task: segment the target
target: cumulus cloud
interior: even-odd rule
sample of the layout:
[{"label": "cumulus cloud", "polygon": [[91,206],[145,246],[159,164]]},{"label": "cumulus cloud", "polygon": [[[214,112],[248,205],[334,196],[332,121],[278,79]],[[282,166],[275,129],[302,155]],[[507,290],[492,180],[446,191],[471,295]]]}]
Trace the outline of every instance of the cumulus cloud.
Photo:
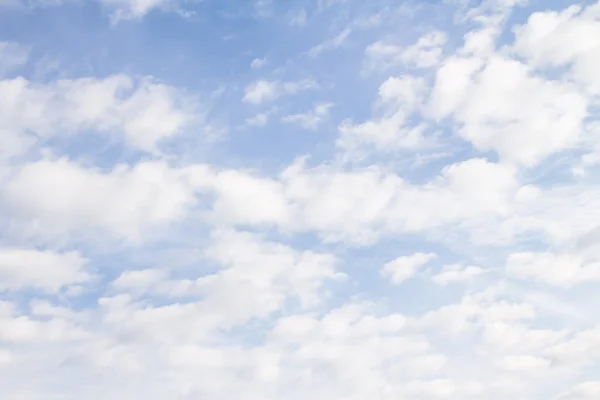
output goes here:
[{"label": "cumulus cloud", "polygon": [[[436,118],[453,117],[460,125],[459,134],[480,150],[492,150],[508,161],[528,165],[534,165],[553,153],[576,145],[586,117],[588,104],[587,98],[569,84],[545,79],[531,74],[526,66],[518,61],[494,56],[482,68],[477,60],[449,59],[438,72],[431,100],[431,113]],[[497,76],[502,76],[502,82],[498,81]]]},{"label": "cumulus cloud", "polygon": [[421,78],[409,76],[391,77],[380,85],[378,103],[382,115],[362,123],[354,123],[349,120],[344,121],[339,127],[340,134],[336,145],[348,152],[351,157],[360,157],[361,152],[370,149],[383,152],[401,149],[415,149],[426,145],[425,124],[414,124],[410,121],[410,117],[421,108],[425,91],[425,81]]},{"label": "cumulus cloud", "polygon": [[127,240],[136,241],[141,240],[146,228],[169,223],[185,216],[185,209],[195,203],[192,188],[181,171],[169,168],[164,162],[149,162],[137,164],[133,167],[121,165],[108,172],[86,168],[65,158],[55,160],[44,160],[26,165],[7,182],[3,191],[4,200],[9,204],[15,223],[20,220],[21,228],[33,236],[42,235],[82,234],[90,229],[108,233]]},{"label": "cumulus cloud", "polygon": [[557,67],[567,67],[572,79],[582,85],[584,90],[597,95],[600,91],[600,81],[596,72],[600,66],[600,57],[597,52],[600,47],[600,40],[598,35],[600,31],[600,17],[598,13],[598,4],[587,7],[573,5],[561,11],[534,12],[524,25],[515,28],[516,39],[513,50],[526,58],[531,65],[536,68]]},{"label": "cumulus cloud", "polygon": [[[205,18],[174,27],[178,17],[144,19],[152,10],[179,10],[180,1],[108,1],[79,13],[60,8],[25,13],[30,6],[2,11],[24,23],[49,27],[43,42],[34,27],[0,44],[0,184],[0,392],[9,399],[79,398],[84,399],[338,399],[492,400],[541,398],[568,400],[596,398],[600,340],[596,283],[600,280],[598,153],[597,26],[600,9],[597,3],[568,7],[529,5],[517,19],[508,18],[513,9],[527,3],[521,0],[443,1],[414,8],[385,2],[320,1],[302,10],[272,1],[253,1],[247,8],[189,4]],[[40,78],[35,71],[40,56],[60,47],[59,58],[88,60],[88,51],[48,45],[57,33],[46,18],[64,16],[75,22],[60,27],[94,52],[88,73],[101,70],[109,75],[81,77],[77,66],[60,71],[61,79]],[[210,86],[211,111],[232,128],[209,148],[189,144],[203,133],[204,114],[195,91]],[[113,40],[135,26],[136,47],[127,66],[120,63]],[[108,11],[116,19],[136,20],[136,25],[98,26],[84,36],[75,30]],[[268,37],[270,75],[256,76],[265,58],[249,62],[247,54],[265,54],[253,41]],[[184,52],[193,41],[182,33],[202,38],[208,52]],[[321,134],[285,135],[290,123]],[[306,49],[317,43],[307,54],[317,56],[336,49],[337,62],[307,55]],[[150,71],[158,78],[122,74],[123,70]],[[431,15],[461,15],[443,23]],[[237,40],[222,42],[223,28]]]},{"label": "cumulus cloud", "polygon": [[600,382],[592,381],[579,384],[569,391],[557,397],[556,400],[581,400],[592,399],[600,395]]},{"label": "cumulus cloud", "polygon": [[520,278],[537,280],[550,285],[563,286],[570,286],[586,282],[592,282],[600,280],[600,262],[587,262],[579,256],[575,255],[565,254],[539,253],[526,252],[511,254],[507,261],[507,268],[508,272]]},{"label": "cumulus cloud", "polygon": [[1,279],[0,288],[6,291],[14,291],[29,288],[33,288],[52,293],[58,292],[64,286],[88,281],[92,276],[83,269],[87,260],[77,252],[57,253],[50,251],[39,251],[23,249],[5,248],[0,250],[0,275]]},{"label": "cumulus cloud", "polygon": [[353,171],[345,171],[329,166],[307,168],[302,159],[280,173],[280,179],[270,179],[246,172],[231,170],[216,171],[200,169],[201,182],[192,183],[200,190],[216,194],[215,201],[211,207],[213,215],[220,221],[239,226],[274,226],[284,231],[315,232],[328,241],[347,241],[357,244],[370,244],[382,235],[422,232],[459,222],[472,228],[489,220],[507,215],[514,205],[513,200],[518,189],[514,169],[479,159],[471,159],[445,168],[439,176],[422,185],[412,185],[401,177],[384,169],[372,167]]},{"label": "cumulus cloud", "polygon": [[381,271],[382,276],[387,277],[395,284],[399,284],[410,278],[416,273],[418,268],[422,267],[427,263],[436,257],[436,255],[432,253],[416,253],[409,256],[403,256],[389,262],[384,265]]},{"label": "cumulus cloud", "polygon": [[148,152],[158,152],[159,142],[173,137],[198,118],[193,99],[164,84],[156,83],[149,79],[134,79],[126,75],[114,75],[103,79],[85,78],[70,80],[62,80],[47,84],[32,83],[22,78],[9,79],[0,81],[1,104],[0,119],[0,139],[4,145],[0,155],[14,155],[23,151],[37,140],[44,139],[87,131],[122,135],[125,142],[132,146]]}]

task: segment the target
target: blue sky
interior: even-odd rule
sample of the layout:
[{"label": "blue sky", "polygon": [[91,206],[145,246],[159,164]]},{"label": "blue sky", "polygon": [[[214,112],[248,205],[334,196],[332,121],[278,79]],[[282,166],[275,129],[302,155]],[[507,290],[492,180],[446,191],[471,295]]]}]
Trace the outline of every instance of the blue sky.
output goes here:
[{"label": "blue sky", "polygon": [[586,400],[600,397],[600,296],[599,197],[600,5],[597,1],[485,0],[402,1],[314,0],[0,0],[0,397],[15,400],[121,399],[125,400],[266,399],[459,399]]}]

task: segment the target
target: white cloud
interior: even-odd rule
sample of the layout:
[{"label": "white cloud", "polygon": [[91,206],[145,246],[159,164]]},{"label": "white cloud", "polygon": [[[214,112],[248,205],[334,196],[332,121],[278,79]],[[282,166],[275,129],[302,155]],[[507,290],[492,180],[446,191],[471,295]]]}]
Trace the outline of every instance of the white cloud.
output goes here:
[{"label": "white cloud", "polygon": [[421,124],[414,124],[409,121],[409,117],[420,109],[425,94],[425,83],[423,79],[409,76],[391,77],[381,84],[379,91],[378,105],[383,115],[359,124],[355,124],[348,120],[344,121],[339,128],[340,133],[336,145],[344,150],[352,157],[360,157],[362,153],[371,149],[384,152],[402,149],[414,149],[425,145],[427,141],[424,135],[425,126]]},{"label": "white cloud", "polygon": [[406,48],[402,53],[401,57],[404,62],[419,68],[427,68],[437,65],[442,55],[442,46],[446,43],[447,38],[445,33],[438,31],[433,31],[423,36],[413,45]]},{"label": "white cloud", "polygon": [[[273,329],[271,339],[276,346],[294,351],[283,359],[302,368],[322,368],[329,378],[325,381],[315,381],[311,386],[319,392],[338,397],[349,391],[362,399],[385,384],[390,397],[400,396],[406,383],[400,385],[398,380],[403,378],[414,362],[416,377],[426,377],[443,363],[443,357],[430,352],[430,346],[425,338],[405,332],[406,323],[404,316],[397,314],[390,314],[380,317],[370,312],[372,307],[368,304],[347,304],[346,306],[331,310],[320,319],[311,315],[298,315],[282,318]],[[397,378],[388,381],[393,375]],[[422,375],[418,374],[417,369],[421,371]]]},{"label": "white cloud", "polygon": [[538,68],[557,67],[568,67],[571,78],[582,85],[582,89],[596,95],[600,94],[600,79],[596,73],[600,68],[600,15],[597,10],[600,7],[596,4],[585,7],[578,5],[573,5],[559,12],[555,11],[536,12],[531,15],[526,24],[515,29],[516,38],[513,50],[525,57],[531,65]]},{"label": "white cloud", "polygon": [[454,1],[464,8],[462,17],[468,20],[469,19],[486,27],[501,25],[513,11],[513,8],[523,6],[528,4],[529,0],[482,0],[475,8],[469,1],[457,0],[452,0]]},{"label": "white cloud", "polygon": [[[167,271],[155,269],[145,269],[147,270],[126,271],[121,274],[118,278],[111,283],[111,285],[115,290],[123,292],[128,292],[135,295],[145,294],[147,292],[157,293],[161,294],[170,292],[170,290],[164,290],[165,288],[172,289],[170,283]],[[176,292],[173,294],[182,294]]]},{"label": "white cloud", "polygon": [[8,344],[17,344],[17,348],[21,346],[27,346],[33,344],[42,345],[50,343],[55,344],[59,342],[65,342],[84,339],[89,336],[87,332],[68,319],[62,318],[52,318],[48,320],[42,320],[21,314],[14,303],[2,302],[0,305],[0,340]]},{"label": "white cloud", "polygon": [[312,79],[304,79],[306,80],[284,82],[276,81],[259,80],[249,85],[245,88],[245,93],[243,99],[244,102],[254,104],[259,104],[277,99],[279,97],[285,95],[292,95],[304,91],[314,89],[318,89],[318,84]]},{"label": "white cloud", "polygon": [[176,6],[178,2],[177,0],[99,0],[103,5],[113,11],[113,19],[116,21],[121,20],[140,19],[153,9],[167,9]]},{"label": "white cloud", "polygon": [[259,69],[266,65],[267,61],[266,58],[256,58],[252,60],[251,64],[251,68],[254,69]]},{"label": "white cloud", "polygon": [[547,369],[551,366],[550,360],[544,358],[525,355],[510,355],[504,357],[497,363],[499,367],[508,371],[511,371],[519,373],[527,373],[543,371]]},{"label": "white cloud", "polygon": [[86,78],[74,80],[63,80],[48,84],[35,84],[21,78],[0,81],[0,140],[4,145],[4,153],[10,155],[21,152],[39,138],[46,138],[78,133],[89,130],[101,132],[121,134],[129,145],[150,152],[156,152],[161,141],[175,136],[198,118],[193,99],[166,85],[153,82],[149,79],[135,80],[125,75],[115,75],[104,79]]},{"label": "white cloud", "polygon": [[[531,74],[526,65],[517,61],[495,56],[478,72],[480,65],[479,60],[449,59],[438,72],[431,100],[432,115],[438,119],[452,115],[460,127],[459,134],[481,151],[494,150],[506,161],[528,165],[535,165],[551,154],[576,145],[587,113],[588,100],[570,84],[546,79]],[[498,75],[503,77],[502,81],[497,80]]]},{"label": "white cloud", "polygon": [[[538,329],[532,328],[522,320],[534,320],[533,308],[504,303],[506,311],[512,310],[529,312],[516,320],[503,320],[491,318],[482,325],[482,347],[496,355],[501,368],[515,370],[519,368],[530,369],[549,367],[552,359],[543,354],[545,349],[557,344],[567,336],[568,331],[564,330]],[[513,353],[511,358],[506,359],[506,353]],[[534,357],[539,362],[532,362],[530,357]]]},{"label": "white cloud", "polygon": [[122,164],[107,173],[96,169],[87,169],[76,163],[63,158],[56,160],[45,160],[25,165],[4,185],[4,200],[9,203],[14,224],[22,224],[22,229],[34,236],[41,235],[46,238],[71,233],[86,234],[90,230],[103,232],[135,242],[142,239],[148,228],[167,224],[183,217],[187,208],[193,205],[195,201],[192,189],[185,174],[180,170],[169,168],[165,162],[143,162],[131,167]]},{"label": "white cloud", "polygon": [[481,66],[481,60],[472,58],[448,57],[443,63],[437,71],[435,83],[432,92],[429,105],[432,116],[437,119],[441,119],[452,114],[463,101],[467,94],[467,90],[470,88],[472,76]]},{"label": "white cloud", "polygon": [[573,334],[567,339],[553,344],[544,349],[543,353],[545,357],[551,359],[553,364],[559,367],[576,366],[588,365],[595,362],[600,356],[600,342],[599,338],[600,328],[596,326],[589,329],[582,329]]},{"label": "white cloud", "polygon": [[439,273],[433,276],[432,279],[435,283],[442,285],[447,285],[452,283],[456,283],[467,282],[479,276],[485,272],[482,268],[474,266],[446,265],[442,269]]},{"label": "white cloud", "polygon": [[294,81],[282,82],[280,87],[282,92],[285,94],[295,94],[303,91],[319,89],[318,83],[314,79],[310,78],[309,79],[305,79],[298,81]]},{"label": "white cloud", "polygon": [[517,277],[527,279],[533,279],[551,285],[567,287],[586,282],[594,282],[600,280],[600,262],[586,262],[579,256],[568,254],[538,253],[526,252],[511,254],[508,259],[506,268],[509,273]]},{"label": "white cloud", "polygon": [[286,226],[291,217],[291,211],[283,193],[283,189],[279,183],[273,180],[265,179],[240,171],[221,171],[208,185],[206,189],[213,190],[217,197],[213,205],[213,211],[217,220],[232,224],[264,226],[266,224],[279,224]]},{"label": "white cloud", "polygon": [[[290,76],[315,76],[336,102],[336,114],[350,118],[340,126],[339,137],[306,135],[299,148],[315,147],[305,157],[275,129],[252,129],[240,143],[235,136],[215,149],[196,149],[175,139],[200,117],[188,94],[152,80],[119,76],[39,82],[16,79],[0,81],[0,149],[12,158],[0,160],[0,289],[10,301],[0,301],[0,363],[3,397],[18,399],[74,398],[101,400],[228,398],[477,400],[548,398],[566,400],[598,398],[596,375],[600,355],[599,298],[592,285],[599,280],[600,188],[597,183],[596,79],[586,68],[594,67],[596,40],[583,41],[581,31],[595,34],[599,5],[559,12],[543,11],[516,30],[516,42],[507,34],[510,9],[523,3],[519,0],[447,1],[435,5],[450,13],[457,3],[464,4],[468,25],[444,26],[444,34],[406,23],[406,7],[382,7],[380,2],[321,2],[306,38],[321,28],[369,28],[367,57],[380,58],[382,67],[397,66],[400,74],[384,78],[374,101],[364,97],[372,79],[359,80],[361,50],[353,46],[333,70],[300,55],[286,42],[286,55],[273,80],[257,81],[247,87],[245,103],[261,104],[317,87],[316,80],[292,81]],[[139,151],[90,157],[77,146],[92,135],[103,144],[117,138]],[[283,107],[258,109],[245,125],[264,126],[281,110],[305,110],[313,93]],[[327,115],[328,104],[283,118],[316,129]],[[283,30],[291,13],[273,1],[253,1],[246,13],[283,16]],[[215,111],[239,128],[244,125],[245,111],[221,96]],[[123,3],[112,3],[133,18],[162,7],[158,2]],[[403,48],[388,40],[399,28],[409,37],[422,35],[415,45]],[[285,37],[268,22],[259,33],[273,36],[273,55]],[[255,22],[234,35],[254,37]],[[380,254],[402,255],[382,266]],[[399,290],[376,279],[380,275],[403,287]],[[211,75],[218,87],[238,86]],[[196,55],[187,54],[184,69],[196,62]],[[557,32],[575,42],[569,48]],[[428,280],[409,281],[417,274]],[[461,264],[447,265],[459,256]]]},{"label": "white cloud", "polygon": [[594,381],[590,381],[588,382],[580,383],[566,393],[562,394],[555,398],[555,400],[590,400],[598,398],[600,395],[600,382]]},{"label": "white cloud", "polygon": [[[301,307],[310,307],[319,303],[321,296],[320,290],[326,281],[332,279],[343,279],[345,275],[336,271],[335,265],[337,261],[332,255],[307,251],[300,252],[282,244],[270,242],[255,234],[230,230],[213,232],[211,245],[205,254],[224,268],[213,274],[208,274],[194,280],[188,279],[178,280],[169,276],[169,270],[150,269],[124,272],[111,284],[112,288],[120,292],[142,295],[148,293],[174,297],[191,296],[204,298],[197,306],[203,309],[215,311],[215,317],[223,312],[234,320],[267,315],[283,306],[283,302],[290,298],[297,300]],[[234,293],[241,298],[226,300]]]},{"label": "white cloud", "polygon": [[313,110],[306,113],[293,114],[282,117],[282,121],[288,123],[300,124],[304,129],[313,130],[317,129],[322,122],[328,118],[329,114],[329,110],[333,107],[333,103],[318,103]]},{"label": "white cloud", "polygon": [[11,353],[5,350],[0,350],[0,368],[2,368],[10,364],[13,359]]},{"label": "white cloud", "polygon": [[445,43],[447,39],[446,34],[440,31],[434,31],[424,35],[413,45],[405,47],[383,41],[374,42],[365,49],[366,63],[367,70],[381,71],[396,66],[400,67],[405,66],[420,68],[429,68],[435,66],[440,62],[442,55],[442,47]]},{"label": "white cloud", "polygon": [[337,48],[341,46],[345,43],[352,32],[351,28],[346,28],[334,37],[330,39],[326,40],[319,44],[314,46],[308,50],[307,54],[312,57],[315,57],[328,50]]},{"label": "white cloud", "polygon": [[0,253],[0,290],[13,291],[30,288],[37,289],[52,293],[58,292],[63,287],[72,284],[87,282],[92,276],[84,270],[84,265],[88,261],[77,252],[59,253],[48,251],[42,251],[8,248],[1,248]]},{"label": "white cloud", "polygon": [[368,168],[345,171],[332,166],[320,166],[308,170],[301,159],[282,172],[279,180],[268,179],[238,171],[222,171],[204,185],[205,189],[217,195],[213,208],[216,218],[220,221],[243,226],[277,226],[283,231],[315,232],[328,241],[348,241],[354,243],[371,243],[382,235],[421,232],[460,222],[464,226],[484,228],[490,219],[506,216],[512,208],[512,199],[518,187],[514,169],[479,159],[472,159],[446,167],[439,176],[422,185],[412,185],[397,175],[378,167],[372,166]]},{"label": "white cloud", "polygon": [[390,279],[392,283],[399,284],[409,279],[416,274],[417,270],[436,257],[436,254],[430,253],[416,253],[409,256],[404,256],[396,258],[396,259],[385,264],[381,270],[381,275]]},{"label": "white cloud", "polygon": [[[336,258],[328,254],[309,251],[298,251],[279,243],[270,242],[252,233],[224,230],[213,233],[211,243],[205,255],[220,266],[218,270],[193,279],[180,280],[168,277],[168,273],[149,270],[126,272],[111,284],[112,288],[121,294],[100,300],[107,324],[118,332],[130,332],[142,343],[157,341],[169,344],[165,351],[175,351],[178,347],[193,346],[202,347],[220,334],[220,330],[227,330],[250,322],[264,320],[275,313],[310,310],[322,303],[325,293],[325,286],[328,281],[343,279],[345,275],[336,271]],[[149,306],[143,301],[133,301],[130,293],[139,296],[149,293],[154,296],[186,298],[185,302]],[[244,350],[240,349],[240,356],[251,355],[252,349]],[[182,355],[177,357],[184,365],[194,360],[184,361]],[[200,365],[205,361],[197,360]]]},{"label": "white cloud", "polygon": [[269,242],[248,233],[229,231],[215,232],[213,238],[214,244],[208,253],[211,257],[229,268],[221,274],[207,277],[202,279],[208,290],[223,285],[229,287],[230,281],[239,283],[240,294],[245,292],[244,286],[258,297],[271,297],[271,300],[280,301],[287,296],[295,296],[303,306],[311,306],[319,301],[318,291],[327,279],[339,279],[344,277],[343,273],[338,273],[335,269],[336,260],[333,256],[309,251],[298,252],[284,245]]},{"label": "white cloud", "polygon": [[[86,168],[65,159],[41,161],[29,164],[17,171],[5,181],[3,199],[11,208],[15,226],[32,235],[53,236],[90,230],[135,241],[160,233],[149,228],[167,227],[180,221],[199,205],[198,195],[212,194],[211,201],[201,203],[210,209],[210,221],[238,226],[277,227],[282,231],[315,232],[328,241],[347,241],[367,244],[382,235],[426,231],[460,222],[463,227],[483,227],[492,220],[506,216],[514,208],[513,199],[518,188],[513,169],[476,158],[449,166],[430,182],[422,185],[411,185],[397,175],[375,167],[348,172],[325,166],[308,169],[300,161],[283,171],[279,179],[268,179],[246,172],[234,170],[217,170],[201,164],[182,168],[172,168],[163,162],[144,162],[132,167],[122,165],[106,172]],[[535,225],[516,225],[512,223],[510,233],[517,233],[521,229],[541,229]]]},{"label": "white cloud", "polygon": [[277,82],[273,82],[262,80],[257,81],[246,87],[245,92],[243,99],[246,102],[254,104],[259,104],[265,101],[269,101],[274,99],[278,97],[279,95],[277,91]]},{"label": "white cloud", "polygon": [[[511,51],[524,58],[533,69],[542,72],[559,73],[562,80],[574,82],[578,86],[580,91],[591,97],[591,114],[594,110],[594,105],[600,92],[600,81],[596,72],[600,67],[600,59],[599,55],[600,42],[597,38],[600,33],[600,17],[598,11],[599,6],[591,4],[585,7],[578,5],[574,5],[561,11],[552,11],[536,12],[531,15],[526,23],[514,29],[516,39]],[[581,144],[589,149],[589,153],[583,155],[579,164],[573,166],[573,173],[578,176],[585,176],[586,170],[598,164],[598,157],[600,149],[593,118],[590,122],[582,131]]]}]

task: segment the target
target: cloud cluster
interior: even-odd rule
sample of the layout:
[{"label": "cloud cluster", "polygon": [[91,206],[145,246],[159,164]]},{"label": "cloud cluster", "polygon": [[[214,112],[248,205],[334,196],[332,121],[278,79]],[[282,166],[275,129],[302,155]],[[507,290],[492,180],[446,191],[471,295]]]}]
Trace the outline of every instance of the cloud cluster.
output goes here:
[{"label": "cloud cluster", "polygon": [[160,141],[168,139],[180,133],[189,125],[199,118],[193,99],[164,84],[156,83],[149,79],[136,79],[123,74],[110,76],[104,79],[88,78],[61,80],[47,84],[32,83],[23,78],[7,79],[0,81],[0,140],[2,144],[1,158],[18,155],[39,141],[47,140],[54,137],[93,132],[104,134],[119,134],[123,136],[127,144],[148,152],[156,152]]},{"label": "cloud cluster", "polygon": [[[600,187],[597,182],[600,147],[598,133],[600,2],[552,10],[521,9],[528,17],[515,24],[510,11],[527,3],[519,0],[449,1],[413,8],[390,1],[363,3],[353,0],[327,0],[299,10],[271,1],[252,2],[247,11],[205,8],[224,20],[202,32],[232,52],[214,50],[215,91],[199,94],[196,82],[180,83],[199,72],[157,78],[124,73],[122,64],[104,76],[71,76],[43,81],[27,68],[36,63],[36,42],[0,41],[0,393],[8,399],[326,399],[522,399],[585,400],[599,397],[600,335],[598,284],[600,280]],[[100,1],[116,20],[133,20],[127,28],[154,31],[156,21],[142,18],[152,10],[178,10],[179,1]],[[229,129],[221,142],[200,150],[193,144],[210,120],[209,107],[215,108]],[[266,34],[274,42],[267,58],[247,58],[265,52],[251,38]],[[231,21],[237,21],[234,44],[220,40]],[[186,29],[169,25],[172,15],[162,21],[174,41]],[[465,16],[446,23],[430,16],[441,12]],[[1,5],[36,7],[50,3],[12,1]],[[223,70],[237,62],[248,73],[224,74]],[[399,25],[399,17],[416,22],[423,11],[430,22]],[[184,62],[203,67],[209,58],[188,57]],[[30,14],[43,19],[44,8]],[[375,17],[377,24],[357,24]],[[306,131],[288,132],[295,124]],[[338,56],[338,64],[323,65]]]}]

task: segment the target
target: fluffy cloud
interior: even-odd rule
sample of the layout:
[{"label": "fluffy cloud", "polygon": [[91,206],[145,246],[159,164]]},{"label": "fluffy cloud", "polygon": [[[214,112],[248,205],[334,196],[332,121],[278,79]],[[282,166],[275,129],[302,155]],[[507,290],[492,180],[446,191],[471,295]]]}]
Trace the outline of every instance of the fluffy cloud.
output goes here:
[{"label": "fluffy cloud", "polygon": [[87,260],[77,252],[57,253],[50,251],[40,251],[20,249],[0,249],[0,275],[1,279],[0,290],[13,291],[29,288],[33,288],[52,293],[58,292],[64,286],[88,281],[92,276],[83,269]]},{"label": "fluffy cloud", "polygon": [[133,168],[125,165],[116,166],[112,171],[104,172],[97,169],[88,169],[74,162],[62,158],[55,160],[43,160],[23,166],[6,184],[3,193],[4,200],[8,203],[15,222],[20,221],[21,227],[27,234],[48,236],[74,233],[85,234],[88,230],[106,232],[121,238],[135,242],[141,240],[146,229],[150,227],[163,225],[183,217],[186,209],[194,204],[195,200],[191,186],[183,172],[176,169],[171,169],[165,162],[148,162],[136,164]]},{"label": "fluffy cloud", "polygon": [[[319,301],[317,294],[326,279],[343,279],[343,274],[336,272],[334,266],[336,261],[334,257],[309,251],[299,253],[285,246],[267,242],[248,234],[229,231],[215,233],[214,244],[209,253],[210,257],[230,268],[218,276],[201,278],[208,289],[222,285],[229,286],[230,280],[241,283],[239,294],[246,291],[242,288],[246,285],[259,297],[268,296],[273,302],[288,296],[294,296],[306,307]],[[247,306],[253,302],[245,302]]]},{"label": "fluffy cloud", "polygon": [[557,397],[556,400],[583,400],[596,398],[600,393],[600,382],[592,381],[588,382],[582,383],[574,387],[572,390]]},{"label": "fluffy cloud", "polygon": [[68,342],[83,339],[87,336],[86,332],[66,319],[60,318],[54,318],[46,321],[26,316],[20,315],[15,304],[9,303],[0,303],[0,340],[5,343],[26,345],[34,343],[38,344]]},{"label": "fluffy cloud", "polygon": [[506,215],[512,207],[512,200],[518,187],[513,169],[479,159],[472,159],[446,167],[439,176],[425,185],[412,185],[395,174],[380,168],[372,167],[361,170],[345,171],[329,166],[307,168],[302,160],[284,170],[277,181],[237,171],[221,171],[204,183],[203,189],[214,192],[217,196],[212,209],[217,219],[236,225],[249,226],[274,225],[285,231],[317,232],[327,241],[346,241],[365,244],[374,241],[383,233],[400,234],[424,231],[460,221],[464,224],[482,224],[490,218]]},{"label": "fluffy cloud", "polygon": [[538,280],[547,284],[566,287],[586,282],[592,282],[600,280],[600,262],[587,262],[577,255],[565,254],[539,253],[516,253],[510,255],[507,261],[507,269],[509,273],[521,278]]},{"label": "fluffy cloud", "polygon": [[[140,240],[149,227],[167,226],[180,220],[200,205],[207,206],[213,220],[237,226],[277,226],[281,231],[316,232],[331,241],[347,240],[357,243],[367,243],[386,233],[420,232],[461,221],[477,226],[492,218],[500,218],[512,210],[517,185],[513,169],[478,159],[472,159],[446,167],[440,175],[426,185],[412,185],[397,175],[374,167],[348,172],[324,166],[308,170],[301,160],[283,171],[278,179],[271,179],[236,170],[218,170],[202,164],[176,169],[163,162],[143,162],[131,167],[122,164],[109,171],[92,170],[65,158],[44,160],[26,165],[6,179],[3,198],[10,206],[16,221],[21,221],[25,229],[43,229],[54,234],[76,232],[90,228],[135,241]],[[198,195],[212,194],[214,201],[198,203]],[[524,226],[523,229],[540,229],[536,226]]]},{"label": "fluffy cloud", "polygon": [[435,283],[442,285],[447,285],[452,283],[456,283],[467,282],[479,276],[485,272],[485,270],[479,267],[475,266],[468,266],[464,267],[460,265],[445,265],[439,273],[433,276],[432,279]]},{"label": "fluffy cloud", "polygon": [[438,72],[431,100],[432,114],[437,118],[443,118],[451,115],[460,127],[460,135],[471,142],[477,148],[484,151],[491,150],[496,152],[504,159],[510,162],[532,165],[536,164],[551,154],[576,145],[586,117],[588,104],[587,98],[568,83],[548,80],[531,74],[528,70],[527,66],[517,61],[494,56],[481,69],[476,61],[453,59],[448,60]]},{"label": "fluffy cloud", "polygon": [[520,55],[526,57],[529,63],[536,68],[559,67],[567,67],[572,79],[583,86],[585,91],[596,95],[600,94],[600,80],[595,72],[600,68],[600,58],[599,54],[600,44],[600,6],[597,4],[586,7],[574,5],[561,11],[534,12],[529,18],[527,23],[515,29],[516,38],[514,46],[514,50]]},{"label": "fluffy cloud", "polygon": [[186,279],[182,280],[169,277],[168,270],[153,270],[126,271],[112,283],[112,287],[119,292],[128,292],[140,295],[148,293],[172,297],[194,296],[203,298],[201,308],[207,311],[213,308],[218,311],[213,317],[218,318],[219,314],[228,315],[228,324],[238,320],[243,321],[252,317],[264,316],[279,309],[287,298],[295,298],[302,307],[310,307],[320,302],[320,290],[326,281],[342,279],[346,276],[335,269],[336,260],[334,256],[309,251],[298,252],[284,245],[267,241],[250,233],[227,230],[214,233],[212,243],[207,252],[206,256],[224,267],[220,272],[206,275],[194,280]]},{"label": "fluffy cloud", "polygon": [[104,79],[86,78],[71,80],[63,80],[48,84],[36,84],[21,78],[0,81],[1,106],[0,117],[0,138],[4,149],[0,155],[14,155],[23,151],[37,140],[89,131],[120,134],[129,145],[150,152],[157,152],[160,141],[172,138],[197,119],[193,99],[166,85],[153,82],[148,79],[135,80],[125,75],[115,75]]},{"label": "fluffy cloud", "polygon": [[[95,54],[55,41],[48,11],[3,10],[20,21],[48,27],[44,41],[33,27],[25,37],[18,32],[0,46],[0,109],[0,292],[0,391],[9,399],[81,398],[86,399],[342,399],[488,400],[544,398],[568,400],[596,398],[600,349],[598,312],[600,190],[596,182],[598,153],[596,62],[598,4],[535,12],[514,27],[508,14],[524,0],[443,1],[414,8],[389,2],[320,1],[301,10],[268,0],[233,9],[226,3],[188,4],[197,17],[176,25],[177,15],[141,18],[153,10],[179,10],[180,1],[102,1],[114,19],[137,19],[137,23],[101,27],[97,6],[63,14],[75,23],[60,27]],[[233,128],[208,148],[188,143],[202,134],[203,115],[194,93],[200,83],[212,89],[211,112]],[[102,70],[105,77],[40,79],[46,56],[60,58],[60,76],[70,77],[72,59],[90,61],[90,71]],[[247,56],[266,52],[253,41],[268,36],[269,77],[257,78]],[[291,124],[316,130],[331,123],[339,129],[316,135],[285,135]],[[136,47],[127,65],[117,63],[124,32]],[[185,89],[120,73],[124,69],[154,74]],[[88,24],[93,13],[95,26],[83,36],[72,28]],[[336,48],[337,61],[311,56]],[[464,19],[430,18],[459,11]],[[398,39],[398,28],[412,42],[406,45]],[[53,8],[52,21],[66,10]]]},{"label": "fluffy cloud", "polygon": [[387,277],[395,284],[399,284],[411,278],[417,271],[417,270],[436,257],[436,255],[432,253],[416,253],[412,255],[399,257],[385,264],[381,270],[382,276]]},{"label": "fluffy cloud", "polygon": [[424,133],[425,128],[424,124],[413,125],[409,120],[410,116],[419,109],[424,98],[425,84],[423,79],[410,76],[405,76],[400,78],[392,77],[385,81],[379,88],[379,96],[378,103],[382,116],[378,118],[359,124],[355,124],[348,120],[343,122],[339,128],[340,134],[336,144],[341,148],[353,155],[358,154],[366,149],[372,148],[377,151],[390,151],[400,149],[416,149],[426,144]]}]

